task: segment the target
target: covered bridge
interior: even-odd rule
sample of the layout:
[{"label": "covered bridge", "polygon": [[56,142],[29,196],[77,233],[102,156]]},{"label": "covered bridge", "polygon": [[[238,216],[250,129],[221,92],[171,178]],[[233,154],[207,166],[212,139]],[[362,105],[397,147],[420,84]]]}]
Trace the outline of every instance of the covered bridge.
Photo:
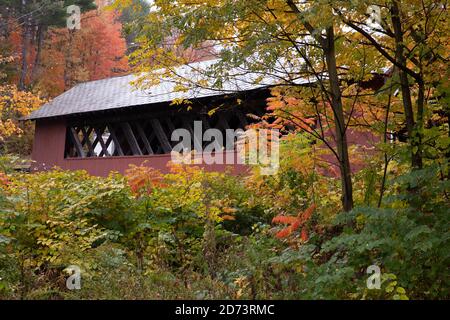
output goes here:
[{"label": "covered bridge", "polygon": [[[171,141],[171,133],[178,128],[184,128],[192,132],[194,120],[202,122],[203,129],[216,128],[220,130],[244,128],[258,116],[264,114],[266,104],[265,99],[269,96],[268,84],[261,81],[257,85],[250,74],[224,83],[220,89],[197,88],[186,91],[175,91],[176,84],[168,79],[162,79],[160,83],[145,90],[139,89],[130,84],[136,78],[132,75],[79,84],[61,95],[31,114],[27,119],[35,121],[36,127],[32,158],[34,162],[31,170],[46,170],[56,166],[63,169],[74,170],[83,169],[94,175],[106,176],[112,171],[124,172],[132,164],[139,165],[144,164],[166,172],[166,166],[171,157],[170,153],[176,142]],[[193,76],[191,70],[208,68],[211,61],[207,61],[179,67],[176,72],[188,78]],[[225,165],[213,164],[208,169],[223,170]],[[189,104],[173,104],[173,101],[190,100]],[[245,169],[241,164],[233,169],[239,171]],[[232,149],[223,152],[234,152]]]}]

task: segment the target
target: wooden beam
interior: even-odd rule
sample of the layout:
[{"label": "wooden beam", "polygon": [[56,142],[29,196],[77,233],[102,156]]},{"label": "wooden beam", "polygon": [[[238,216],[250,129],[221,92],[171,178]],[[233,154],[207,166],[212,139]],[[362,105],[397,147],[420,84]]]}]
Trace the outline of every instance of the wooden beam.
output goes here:
[{"label": "wooden beam", "polygon": [[[183,117],[183,124],[184,128],[188,130],[190,133],[193,140],[192,141],[194,144],[194,150],[198,145],[200,148],[201,149],[202,147],[202,143],[203,145],[202,139],[200,139],[200,142],[195,135],[195,133],[191,124],[195,120],[191,117]],[[201,150],[200,150],[197,151],[201,152]],[[203,131],[201,134],[203,135]]]},{"label": "wooden beam", "polygon": [[[95,151],[95,149],[100,142],[99,136],[98,133],[98,128],[94,126],[92,126],[93,129],[95,134],[95,138],[92,143],[92,147],[93,147]],[[101,130],[102,132],[104,131],[102,130]]]},{"label": "wooden beam", "polygon": [[108,124],[107,126],[108,128],[113,141],[114,141],[114,147],[117,152],[119,155],[120,156],[124,156],[124,154],[117,136],[116,133],[114,126],[112,124]]},{"label": "wooden beam", "polygon": [[105,153],[102,151],[99,156],[103,157],[103,155],[107,156],[111,156],[113,155],[109,153],[108,149],[110,145],[113,140],[111,134],[110,134],[106,142],[105,141],[106,153]]},{"label": "wooden beam", "polygon": [[223,130],[230,129],[228,122],[228,118],[229,118],[227,114],[225,112],[222,116],[221,114],[218,122],[217,125],[217,126],[222,128]]},{"label": "wooden beam", "polygon": [[76,126],[77,125],[90,125],[95,124],[97,125],[106,123],[110,123],[117,124],[121,122],[128,121],[130,122],[135,121],[139,121],[145,119],[149,119],[156,118],[160,119],[168,116],[177,117],[192,113],[194,111],[188,111],[173,109],[169,111],[149,112],[140,112],[137,114],[134,113],[130,114],[126,113],[122,114],[110,115],[97,115],[93,117],[84,116],[84,117],[79,116],[69,119],[69,124]]},{"label": "wooden beam", "polygon": [[68,131],[69,136],[73,143],[78,155],[78,157],[85,158],[86,156],[80,141],[79,138],[79,136],[75,129],[72,127],[70,127]]},{"label": "wooden beam", "polygon": [[134,123],[137,129],[138,133],[144,144],[144,146],[147,151],[150,155],[154,154],[153,150],[147,137],[139,121],[134,122]]},{"label": "wooden beam", "polygon": [[207,115],[203,114],[200,116],[203,124],[203,127],[205,131],[211,128],[210,124],[209,120],[210,122],[210,117]]},{"label": "wooden beam", "polygon": [[159,141],[164,153],[169,153],[173,150],[172,149],[171,145],[158,119],[151,119],[150,122],[155,133]]},{"label": "wooden beam", "polygon": [[234,111],[239,120],[241,125],[242,125],[243,129],[244,129],[248,126],[248,122],[246,117],[242,111],[238,108],[237,107]]},{"label": "wooden beam", "polygon": [[[108,151],[108,147],[105,143],[103,139],[103,135],[105,128],[103,127],[101,131],[99,128],[94,128],[96,135],[96,140],[98,140],[101,146],[102,150],[99,155],[100,156],[104,156],[102,155],[108,156],[110,155]],[[111,138],[111,134],[108,138],[109,139]]]},{"label": "wooden beam", "polygon": [[[145,126],[144,132],[146,133],[147,139],[149,142],[151,146],[154,139],[155,140],[156,138],[156,149],[153,149],[153,146],[152,148],[154,153],[155,154],[159,154],[164,153],[164,152],[158,140],[151,124],[150,122],[150,133]],[[147,134],[147,133],[149,133],[148,137]]]},{"label": "wooden beam", "polygon": [[126,139],[128,143],[130,146],[133,155],[143,155],[136,138],[129,123],[130,122],[122,122],[121,125],[123,131]]},{"label": "wooden beam", "polygon": [[91,113],[84,115],[71,116],[69,119],[69,124],[77,125],[81,124],[88,125],[95,124],[114,123],[126,121],[138,121],[142,119],[168,117],[166,116],[178,117],[187,114],[199,113],[204,108],[205,104],[210,105],[214,105],[220,103],[228,103],[235,106],[236,97],[240,98],[244,101],[242,104],[246,110],[248,106],[255,106],[264,112],[267,102],[265,101],[266,97],[270,96],[270,92],[266,89],[256,89],[252,91],[248,91],[243,94],[233,95],[227,98],[228,97],[219,96],[214,98],[208,97],[197,99],[195,103],[191,106],[194,110],[190,111],[185,111],[185,109],[179,108],[169,107],[169,103],[162,103],[157,106],[153,106],[154,111],[146,111],[145,107],[139,108],[130,108],[119,111],[115,109],[107,111]]},{"label": "wooden beam", "polygon": [[90,139],[90,135],[92,131],[93,128],[91,127],[87,130],[86,131],[85,127],[81,127],[81,131],[84,137],[83,141],[81,143],[82,145],[86,144],[88,148],[89,152],[88,151],[88,156],[91,157],[95,156],[95,152],[91,143]]},{"label": "wooden beam", "polygon": [[166,123],[167,124],[169,129],[171,133],[176,129],[170,117],[167,117],[164,119]]},{"label": "wooden beam", "polygon": [[79,130],[77,131],[80,132],[83,134],[83,138],[81,142],[82,146],[83,145],[86,143],[86,139],[90,137],[89,136],[92,131],[92,129],[91,125],[87,131],[85,130],[85,126],[80,126]]}]

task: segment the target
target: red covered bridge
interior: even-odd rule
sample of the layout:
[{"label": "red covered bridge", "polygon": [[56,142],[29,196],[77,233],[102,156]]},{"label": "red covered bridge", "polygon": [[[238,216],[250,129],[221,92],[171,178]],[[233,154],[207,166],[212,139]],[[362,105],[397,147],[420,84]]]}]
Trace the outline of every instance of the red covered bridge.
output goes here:
[{"label": "red covered bridge", "polygon": [[[32,170],[46,170],[55,167],[72,170],[83,169],[94,175],[106,176],[112,171],[124,172],[131,164],[140,165],[145,161],[146,165],[165,171],[167,163],[171,158],[170,152],[177,142],[171,141],[171,133],[178,128],[184,128],[192,132],[194,121],[202,121],[203,129],[216,128],[220,130],[244,128],[255,118],[247,115],[261,116],[264,112],[267,98],[269,93],[267,84],[252,85],[248,75],[240,80],[224,83],[220,90],[197,88],[186,91],[174,91],[175,85],[171,80],[164,80],[146,90],[139,89],[130,84],[136,78],[132,75],[79,84],[31,114],[27,119],[36,121],[36,129],[32,157],[33,161]],[[198,62],[193,65],[180,67],[177,71],[189,76],[189,69],[206,68],[210,62]],[[225,170],[224,165],[215,164],[207,167],[212,170]],[[173,105],[174,101],[189,100],[189,104]],[[234,170],[240,171],[246,168],[241,165],[235,165]],[[234,152],[234,150],[224,150],[224,152]]]},{"label": "red covered bridge", "polygon": [[[148,90],[138,89],[131,84],[136,77],[131,75],[83,83],[76,86],[34,112],[27,119],[36,121],[36,129],[32,157],[33,161],[32,170],[39,171],[57,167],[69,170],[83,169],[94,175],[106,176],[112,171],[124,172],[131,164],[138,165],[144,164],[165,172],[168,170],[167,164],[171,159],[171,152],[178,141],[172,141],[172,132],[176,129],[183,128],[192,133],[194,129],[194,121],[201,121],[203,131],[212,128],[219,129],[224,137],[227,129],[243,129],[265,113],[266,100],[270,93],[269,88],[277,84],[280,79],[272,78],[259,79],[260,74],[245,74],[224,82],[220,89],[194,87],[189,90],[176,91],[176,82],[172,79],[162,79],[158,85],[151,86]],[[196,70],[206,70],[214,61],[203,61],[177,68],[176,73],[186,79],[194,79]],[[347,134],[349,143],[371,149],[374,137],[355,130],[348,130]],[[337,164],[335,158],[323,158],[328,163],[325,175],[336,175]],[[211,164],[206,169],[221,171],[225,170],[225,164]],[[246,171],[246,166],[237,164],[232,166],[235,173]],[[376,82],[369,85],[379,87],[384,82],[383,77],[378,77]],[[235,146],[222,151],[223,156],[230,153],[235,154]],[[299,78],[297,83],[301,85],[308,82]],[[360,169],[356,164],[352,169],[356,170]],[[193,137],[190,145],[195,145]],[[174,101],[182,102],[174,105]],[[203,142],[203,147],[209,143]]]}]

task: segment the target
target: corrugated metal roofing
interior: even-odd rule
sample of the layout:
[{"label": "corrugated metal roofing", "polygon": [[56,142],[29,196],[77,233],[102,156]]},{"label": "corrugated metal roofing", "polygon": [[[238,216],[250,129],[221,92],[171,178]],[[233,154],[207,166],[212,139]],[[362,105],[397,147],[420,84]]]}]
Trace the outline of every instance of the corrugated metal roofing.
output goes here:
[{"label": "corrugated metal roofing", "polygon": [[[175,91],[175,81],[168,79],[162,79],[158,85],[153,86],[146,90],[139,89],[130,84],[137,76],[131,75],[88,82],[77,85],[71,89],[57,97],[34,112],[26,118],[31,120],[91,112],[123,108],[132,106],[147,105],[155,104],[165,102],[170,102],[177,99],[193,99],[211,96],[216,96],[234,92],[240,92],[252,90],[277,84],[280,80],[275,77],[266,77],[262,79],[259,74],[254,74],[244,73],[241,75],[232,77],[232,81],[224,81],[220,89],[197,88],[186,91]],[[179,67],[176,70],[176,74],[188,79],[198,79],[199,75],[193,70],[206,70],[209,66],[218,61],[203,61]]]}]

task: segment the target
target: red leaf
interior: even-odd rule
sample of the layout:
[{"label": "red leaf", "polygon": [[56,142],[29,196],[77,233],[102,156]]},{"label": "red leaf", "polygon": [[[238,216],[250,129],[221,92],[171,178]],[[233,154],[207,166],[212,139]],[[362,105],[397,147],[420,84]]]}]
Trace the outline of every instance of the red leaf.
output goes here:
[{"label": "red leaf", "polygon": [[289,227],[285,228],[280,231],[276,234],[276,237],[280,239],[288,237],[291,233],[291,229],[292,228]]},{"label": "red leaf", "polygon": [[273,218],[272,223],[277,224],[275,223],[286,224],[293,224],[296,220],[297,222],[298,218],[293,216],[286,216],[280,215]]},{"label": "red leaf", "polygon": [[299,217],[303,223],[307,222],[311,217],[316,207],[316,205],[314,204],[312,205],[302,213],[300,213]]},{"label": "red leaf", "polygon": [[[276,223],[290,225],[278,232],[276,235],[277,238],[286,238],[305,224],[311,217],[317,205],[313,204],[309,208],[304,211],[299,213],[297,217],[289,216],[279,215],[273,218],[272,223]],[[304,226],[301,231],[301,238],[304,242],[308,239],[308,235],[307,231]]]},{"label": "red leaf", "polygon": [[301,236],[302,241],[304,241],[304,242],[308,240],[308,233],[305,227],[303,229],[302,227]]}]

